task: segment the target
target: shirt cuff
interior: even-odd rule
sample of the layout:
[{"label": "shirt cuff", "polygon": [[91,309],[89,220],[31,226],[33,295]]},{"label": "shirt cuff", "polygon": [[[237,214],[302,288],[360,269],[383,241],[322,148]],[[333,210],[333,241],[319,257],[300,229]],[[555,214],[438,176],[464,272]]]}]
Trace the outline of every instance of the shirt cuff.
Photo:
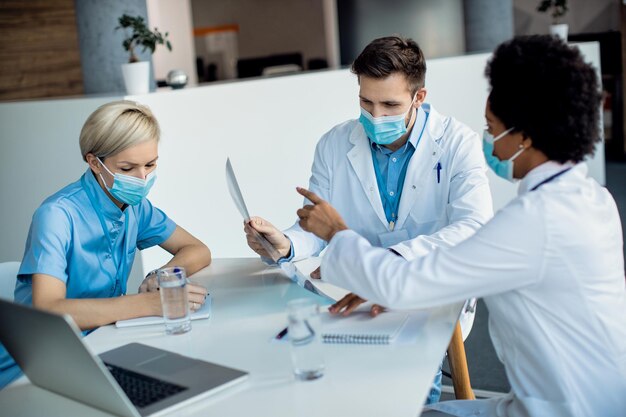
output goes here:
[{"label": "shirt cuff", "polygon": [[290,255],[287,257],[283,257],[279,259],[277,263],[280,264],[287,262],[291,262],[295,256],[293,243],[290,238]]}]

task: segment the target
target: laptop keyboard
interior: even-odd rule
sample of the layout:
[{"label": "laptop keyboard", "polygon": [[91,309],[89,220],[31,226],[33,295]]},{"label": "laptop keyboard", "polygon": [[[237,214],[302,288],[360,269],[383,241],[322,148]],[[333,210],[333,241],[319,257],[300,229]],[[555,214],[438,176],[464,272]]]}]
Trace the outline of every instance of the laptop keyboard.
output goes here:
[{"label": "laptop keyboard", "polygon": [[134,372],[129,370],[105,363],[107,368],[135,407],[142,408],[181,392],[187,389],[187,388]]}]

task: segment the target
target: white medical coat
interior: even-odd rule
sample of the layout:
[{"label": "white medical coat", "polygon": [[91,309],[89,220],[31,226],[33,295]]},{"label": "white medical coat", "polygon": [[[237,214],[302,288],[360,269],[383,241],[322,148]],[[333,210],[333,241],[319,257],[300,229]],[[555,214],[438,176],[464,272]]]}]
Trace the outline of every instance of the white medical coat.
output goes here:
[{"label": "white medical coat", "polygon": [[[493,211],[481,141],[476,133],[453,118],[440,115],[430,104],[423,104],[411,135],[419,135],[421,129],[420,120],[428,113],[427,125],[408,165],[399,207],[397,221],[394,228],[396,234],[404,232],[408,240],[391,246],[407,260],[427,253],[440,246],[447,247],[455,245],[470,236],[493,216]],[[379,237],[391,231],[381,201],[373,164],[370,143],[359,120],[350,120],[333,128],[320,139],[316,149],[309,185],[309,189],[336,208],[350,228],[363,236],[374,246],[385,246]],[[326,242],[303,230],[297,223],[284,232],[291,240],[294,250],[294,260],[316,255],[325,248]],[[461,319],[464,337],[469,333],[474,315],[470,313],[464,313]],[[438,180],[438,162],[441,167]]]},{"label": "white medical coat", "polygon": [[587,176],[587,168],[584,162],[532,192],[531,188],[563,169],[564,165],[548,162],[531,171],[520,184],[519,196],[496,214],[494,218],[467,240],[449,249],[436,251],[410,262],[371,245],[352,231],[341,232],[332,239],[321,264],[323,278],[378,303],[398,308],[422,308],[457,302],[468,297],[483,297],[490,312],[489,329],[497,353],[504,366],[512,388],[508,396],[489,400],[440,403],[432,407],[459,416],[470,415],[525,416],[617,417],[626,415],[626,296],[622,234],[619,216],[615,203],[609,192]]}]

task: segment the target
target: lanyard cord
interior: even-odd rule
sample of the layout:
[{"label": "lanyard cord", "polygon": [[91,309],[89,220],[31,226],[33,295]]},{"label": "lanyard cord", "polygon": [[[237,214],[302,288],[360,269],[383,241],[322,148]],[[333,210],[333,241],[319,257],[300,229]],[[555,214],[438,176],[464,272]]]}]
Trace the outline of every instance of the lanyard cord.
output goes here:
[{"label": "lanyard cord", "polygon": [[530,191],[534,191],[543,185],[550,182],[560,176],[564,174],[572,168],[570,167],[569,167],[565,169],[561,171],[560,171],[544,180],[532,188]]}]

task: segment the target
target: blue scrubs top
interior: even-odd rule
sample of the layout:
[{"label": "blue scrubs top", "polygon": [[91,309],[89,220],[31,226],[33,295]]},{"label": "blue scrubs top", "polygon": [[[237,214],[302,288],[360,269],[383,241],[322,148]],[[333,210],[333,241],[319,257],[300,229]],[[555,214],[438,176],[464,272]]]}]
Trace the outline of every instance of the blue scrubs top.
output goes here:
[{"label": "blue scrubs top", "polygon": [[[46,199],[34,213],[14,294],[16,302],[32,305],[32,275],[38,273],[50,275],[64,282],[67,289],[66,298],[108,298],[126,294],[126,283],[134,260],[136,248],[142,249],[161,244],[169,238],[176,228],[176,224],[145,198],[137,206],[128,206],[123,212],[115,205],[100,186],[91,170],[87,169],[79,181],[73,183]],[[0,344],[0,389],[20,375],[19,369]]]}]

